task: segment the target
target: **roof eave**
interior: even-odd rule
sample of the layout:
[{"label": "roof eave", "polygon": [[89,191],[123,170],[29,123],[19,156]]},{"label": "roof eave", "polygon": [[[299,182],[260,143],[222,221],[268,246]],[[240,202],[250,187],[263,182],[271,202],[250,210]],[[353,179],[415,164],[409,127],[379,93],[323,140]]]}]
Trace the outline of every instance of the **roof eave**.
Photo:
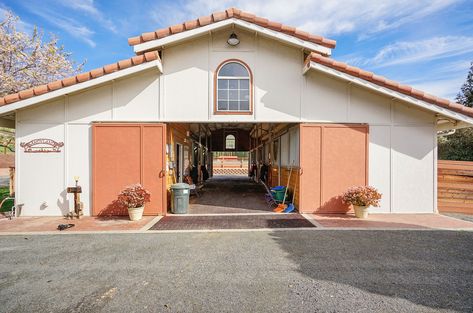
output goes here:
[{"label": "roof eave", "polygon": [[408,103],[458,121],[473,125],[473,118],[455,111],[424,101],[418,99],[373,83],[337,70],[312,61],[306,63],[303,70],[303,74],[305,74],[311,69],[345,80],[368,89],[391,97]]},{"label": "roof eave", "polygon": [[160,59],[158,59],[153,61],[147,62],[109,74],[90,80],[77,84],[46,93],[42,95],[36,96],[23,100],[18,101],[13,103],[0,106],[0,116],[4,115],[17,110],[37,104],[42,102],[49,101],[62,96],[83,90],[118,79],[143,71],[154,68],[157,68],[160,73],[162,73],[162,65]]},{"label": "roof eave", "polygon": [[325,55],[330,57],[332,49],[318,44],[307,41],[273,30],[242,20],[234,18],[223,20],[215,23],[171,35],[163,38],[145,42],[134,46],[134,53],[139,54],[151,50],[161,49],[167,45],[179,43],[208,33],[209,32],[221,29],[232,25],[236,25],[242,28],[260,33],[263,36],[287,43],[287,44]]}]

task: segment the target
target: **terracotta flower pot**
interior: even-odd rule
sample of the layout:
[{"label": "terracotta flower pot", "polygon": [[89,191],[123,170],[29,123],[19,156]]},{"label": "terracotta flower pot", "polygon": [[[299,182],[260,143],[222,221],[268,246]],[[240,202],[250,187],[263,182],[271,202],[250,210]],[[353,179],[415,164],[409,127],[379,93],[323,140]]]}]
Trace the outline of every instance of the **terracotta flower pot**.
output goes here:
[{"label": "terracotta flower pot", "polygon": [[128,208],[128,211],[130,220],[135,221],[141,220],[142,218],[143,213],[144,209],[144,206],[136,208]]},{"label": "terracotta flower pot", "polygon": [[359,206],[353,205],[355,213],[355,215],[357,218],[366,219],[368,216],[368,210],[369,206]]}]

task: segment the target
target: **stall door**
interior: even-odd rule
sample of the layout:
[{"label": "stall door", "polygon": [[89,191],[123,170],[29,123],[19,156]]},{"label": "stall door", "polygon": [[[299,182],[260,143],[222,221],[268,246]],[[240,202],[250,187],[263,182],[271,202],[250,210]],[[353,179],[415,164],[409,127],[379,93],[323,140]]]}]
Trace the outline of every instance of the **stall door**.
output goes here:
[{"label": "stall door", "polygon": [[300,125],[300,163],[301,167],[300,188],[300,206],[299,211],[305,213],[347,213],[350,208],[342,203],[340,196],[348,187],[368,184],[368,125],[305,124]]},{"label": "stall door", "polygon": [[93,204],[92,211],[94,216],[115,215],[128,215],[127,210],[120,207],[115,201],[120,191],[130,184],[141,183],[151,194],[151,202],[146,204],[144,212],[145,215],[160,215],[166,213],[165,150],[165,124],[137,124],[97,123],[92,126],[93,145],[92,149],[93,157],[92,189]]}]

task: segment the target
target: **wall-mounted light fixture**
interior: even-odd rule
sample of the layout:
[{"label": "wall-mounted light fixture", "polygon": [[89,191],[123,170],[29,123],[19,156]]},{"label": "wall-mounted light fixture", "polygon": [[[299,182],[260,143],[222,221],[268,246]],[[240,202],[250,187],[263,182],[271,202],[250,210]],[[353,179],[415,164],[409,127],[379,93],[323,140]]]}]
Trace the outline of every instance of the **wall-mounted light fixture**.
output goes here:
[{"label": "wall-mounted light fixture", "polygon": [[233,31],[232,33],[229,37],[227,41],[228,44],[232,46],[236,46],[237,45],[241,42],[240,41],[237,36]]}]

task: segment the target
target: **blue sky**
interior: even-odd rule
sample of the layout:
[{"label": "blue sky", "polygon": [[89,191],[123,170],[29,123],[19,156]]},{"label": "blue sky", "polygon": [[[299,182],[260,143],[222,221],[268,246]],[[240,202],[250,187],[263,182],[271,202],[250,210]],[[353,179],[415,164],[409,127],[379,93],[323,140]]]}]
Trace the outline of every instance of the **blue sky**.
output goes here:
[{"label": "blue sky", "polygon": [[67,51],[72,52],[72,58],[78,62],[86,61],[85,70],[92,69],[133,55],[132,48],[127,45],[127,38],[234,6],[243,10],[337,40],[337,46],[332,53],[334,58],[443,97],[453,99],[466,77],[470,63],[473,59],[473,0],[346,0],[342,1],[326,0],[239,0],[235,1],[221,0],[133,1],[125,0],[105,1],[83,0],[18,0],[12,1],[0,0],[0,19],[7,9],[21,17],[20,28],[29,32],[35,24],[47,34],[56,34]]}]

